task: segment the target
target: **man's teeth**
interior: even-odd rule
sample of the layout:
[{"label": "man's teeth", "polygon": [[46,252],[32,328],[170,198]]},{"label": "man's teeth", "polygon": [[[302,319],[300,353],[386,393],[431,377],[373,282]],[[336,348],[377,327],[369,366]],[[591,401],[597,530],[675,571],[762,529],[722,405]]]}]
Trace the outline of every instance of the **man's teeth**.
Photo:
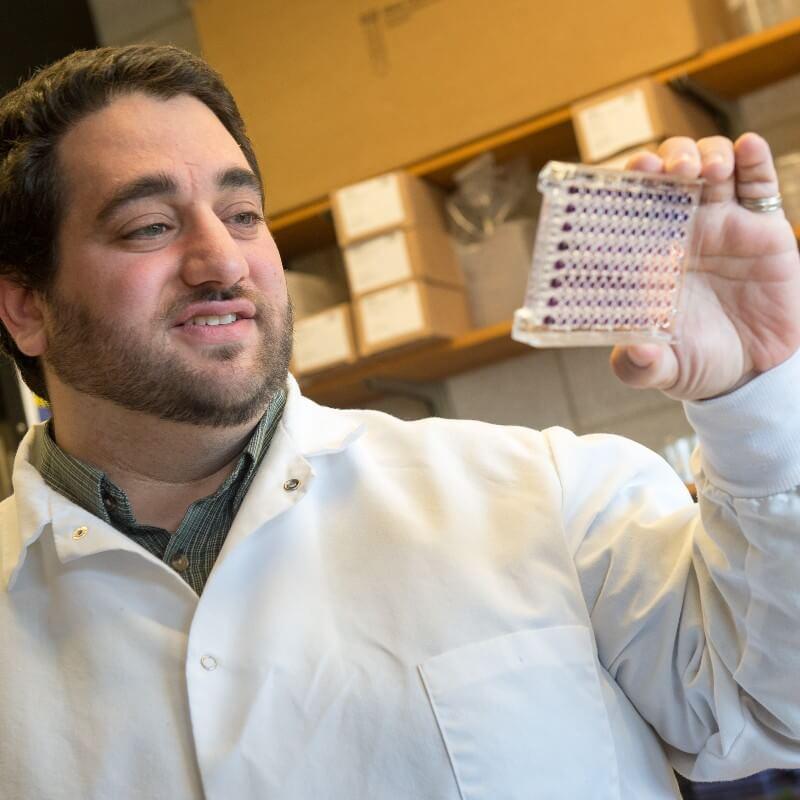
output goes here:
[{"label": "man's teeth", "polygon": [[239,317],[235,314],[226,314],[228,315],[216,316],[198,316],[191,318],[185,325],[192,325],[203,326],[207,325],[211,326],[224,325],[235,322]]}]

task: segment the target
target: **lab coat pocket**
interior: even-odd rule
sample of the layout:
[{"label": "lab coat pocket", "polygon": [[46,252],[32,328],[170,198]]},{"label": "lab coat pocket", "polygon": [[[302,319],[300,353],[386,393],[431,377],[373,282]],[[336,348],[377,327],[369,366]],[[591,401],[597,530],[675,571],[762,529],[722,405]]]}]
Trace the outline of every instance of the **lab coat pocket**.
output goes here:
[{"label": "lab coat pocket", "polygon": [[583,626],[563,626],[523,631],[464,646],[427,660],[418,667],[451,761],[462,800],[531,800],[535,798],[592,798],[596,800],[618,800],[620,796],[615,752],[609,722],[602,697],[590,631]]}]

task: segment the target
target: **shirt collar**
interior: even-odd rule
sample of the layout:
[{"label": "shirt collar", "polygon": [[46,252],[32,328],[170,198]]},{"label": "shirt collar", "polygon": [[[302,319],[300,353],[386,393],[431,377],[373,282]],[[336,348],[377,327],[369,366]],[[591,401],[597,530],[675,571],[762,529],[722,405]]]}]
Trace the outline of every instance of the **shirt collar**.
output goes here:
[{"label": "shirt collar", "polygon": [[[52,422],[48,422],[37,428],[36,436],[30,450],[30,462],[40,473],[49,486],[83,509],[104,521],[126,529],[135,524],[125,492],[117,486],[97,467],[72,456],[59,447],[52,436]],[[247,490],[256,469],[268,447],[272,432],[283,410],[286,398],[286,391],[282,389],[275,393],[263,415],[254,429],[232,472],[214,494],[214,498],[235,485]],[[106,494],[112,494],[119,512],[112,518],[103,501]]]},{"label": "shirt collar", "polygon": [[30,462],[40,473],[49,486],[77,505],[109,523],[110,520],[104,505],[102,495],[103,485],[106,477],[102,471],[93,465],[71,456],[59,447],[52,435],[52,421],[48,421],[42,427],[37,427],[36,436],[30,452]]},{"label": "shirt collar", "polygon": [[[42,424],[31,427],[18,448],[14,462],[13,477],[14,494],[0,504],[0,587],[10,589],[23,565],[27,549],[40,537],[47,526],[54,526],[64,516],[64,531],[72,522],[65,517],[69,509],[76,510],[76,505],[47,485],[39,472],[31,462],[34,445],[38,437],[44,433]],[[297,451],[305,457],[322,456],[344,451],[364,433],[364,427],[352,412],[323,407],[302,396],[294,376],[289,375],[287,381],[286,403],[279,425],[285,435],[291,439]],[[135,549],[136,545],[106,524],[101,526],[115,539],[117,547]],[[258,464],[255,460],[252,466],[254,475]],[[260,452],[257,462],[264,457]]]},{"label": "shirt collar", "polygon": [[282,415],[286,402],[287,391],[281,388],[273,397],[266,411],[260,420],[249,440],[235,468],[220,490],[225,491],[232,483],[237,485],[234,511],[238,508],[251,483],[259,465],[268,449],[272,439],[274,431]]}]

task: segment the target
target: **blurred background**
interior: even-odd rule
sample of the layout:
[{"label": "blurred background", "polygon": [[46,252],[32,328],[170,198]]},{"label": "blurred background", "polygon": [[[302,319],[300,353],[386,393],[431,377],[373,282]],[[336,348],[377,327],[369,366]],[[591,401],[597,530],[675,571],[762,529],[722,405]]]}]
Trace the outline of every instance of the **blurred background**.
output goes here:
[{"label": "blurred background", "polygon": [[[376,407],[409,419],[433,414],[542,428],[560,424],[581,433],[602,431],[624,434],[662,453],[688,483],[692,434],[680,406],[656,392],[629,390],[608,371],[608,348],[532,349],[510,339],[513,312],[523,305],[541,204],[535,176],[553,158],[619,168],[635,149],[654,148],[667,136],[737,135],[755,129],[768,139],[777,160],[787,216],[800,234],[800,0],[608,0],[603,3],[506,0],[299,0],[195,0],[29,0],[0,6],[0,91],[9,91],[33,70],[79,48],[145,42],[170,43],[203,56],[223,74],[241,107],[263,169],[270,225],[282,253],[297,320],[293,370],[307,395],[331,405]],[[10,466],[19,438],[48,411],[21,386],[13,370],[4,364],[0,376],[0,494],[10,493]],[[733,785],[684,786],[685,797],[800,798],[794,772],[772,772]]]}]

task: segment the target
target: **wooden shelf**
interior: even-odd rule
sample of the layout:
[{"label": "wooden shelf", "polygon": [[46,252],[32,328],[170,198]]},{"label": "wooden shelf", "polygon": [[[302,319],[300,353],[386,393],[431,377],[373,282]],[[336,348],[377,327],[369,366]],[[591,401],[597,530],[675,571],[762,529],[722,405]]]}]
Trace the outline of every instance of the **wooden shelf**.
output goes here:
[{"label": "wooden shelf", "polygon": [[724,43],[690,60],[661,71],[654,76],[659,80],[666,83],[684,76],[722,98],[733,99],[780,80],[800,71],[800,17],[760,32]]},{"label": "wooden shelf", "polygon": [[510,338],[511,326],[510,320],[485,328],[473,330],[453,340],[430,343],[365,359],[354,365],[299,381],[305,395],[323,403],[336,406],[354,406],[379,396],[383,393],[378,385],[381,379],[411,382],[433,381],[487,364],[531,352],[530,348]]},{"label": "wooden shelf", "polygon": [[[418,382],[437,380],[485,365],[532,352],[532,348],[510,339],[511,321],[484,328],[473,330],[453,340],[431,343],[362,360],[355,365],[300,380],[305,395],[322,403],[335,406],[356,406],[382,395],[379,384],[381,379],[395,381]],[[796,237],[800,243],[800,223],[794,227]]]},{"label": "wooden shelf", "polygon": [[[764,86],[800,71],[800,17],[761,32],[724,43],[696,57],[665,69],[652,76],[664,83],[685,79],[722,98],[731,99]],[[575,157],[577,149],[568,105],[548,113],[483,137],[453,149],[404,166],[410,172],[446,186],[450,183],[453,173],[466,162],[484,152],[493,151],[500,161],[522,154],[528,155],[532,169],[536,170],[548,160]],[[336,243],[327,198],[321,198],[312,203],[274,217],[269,224],[283,257]]]}]

